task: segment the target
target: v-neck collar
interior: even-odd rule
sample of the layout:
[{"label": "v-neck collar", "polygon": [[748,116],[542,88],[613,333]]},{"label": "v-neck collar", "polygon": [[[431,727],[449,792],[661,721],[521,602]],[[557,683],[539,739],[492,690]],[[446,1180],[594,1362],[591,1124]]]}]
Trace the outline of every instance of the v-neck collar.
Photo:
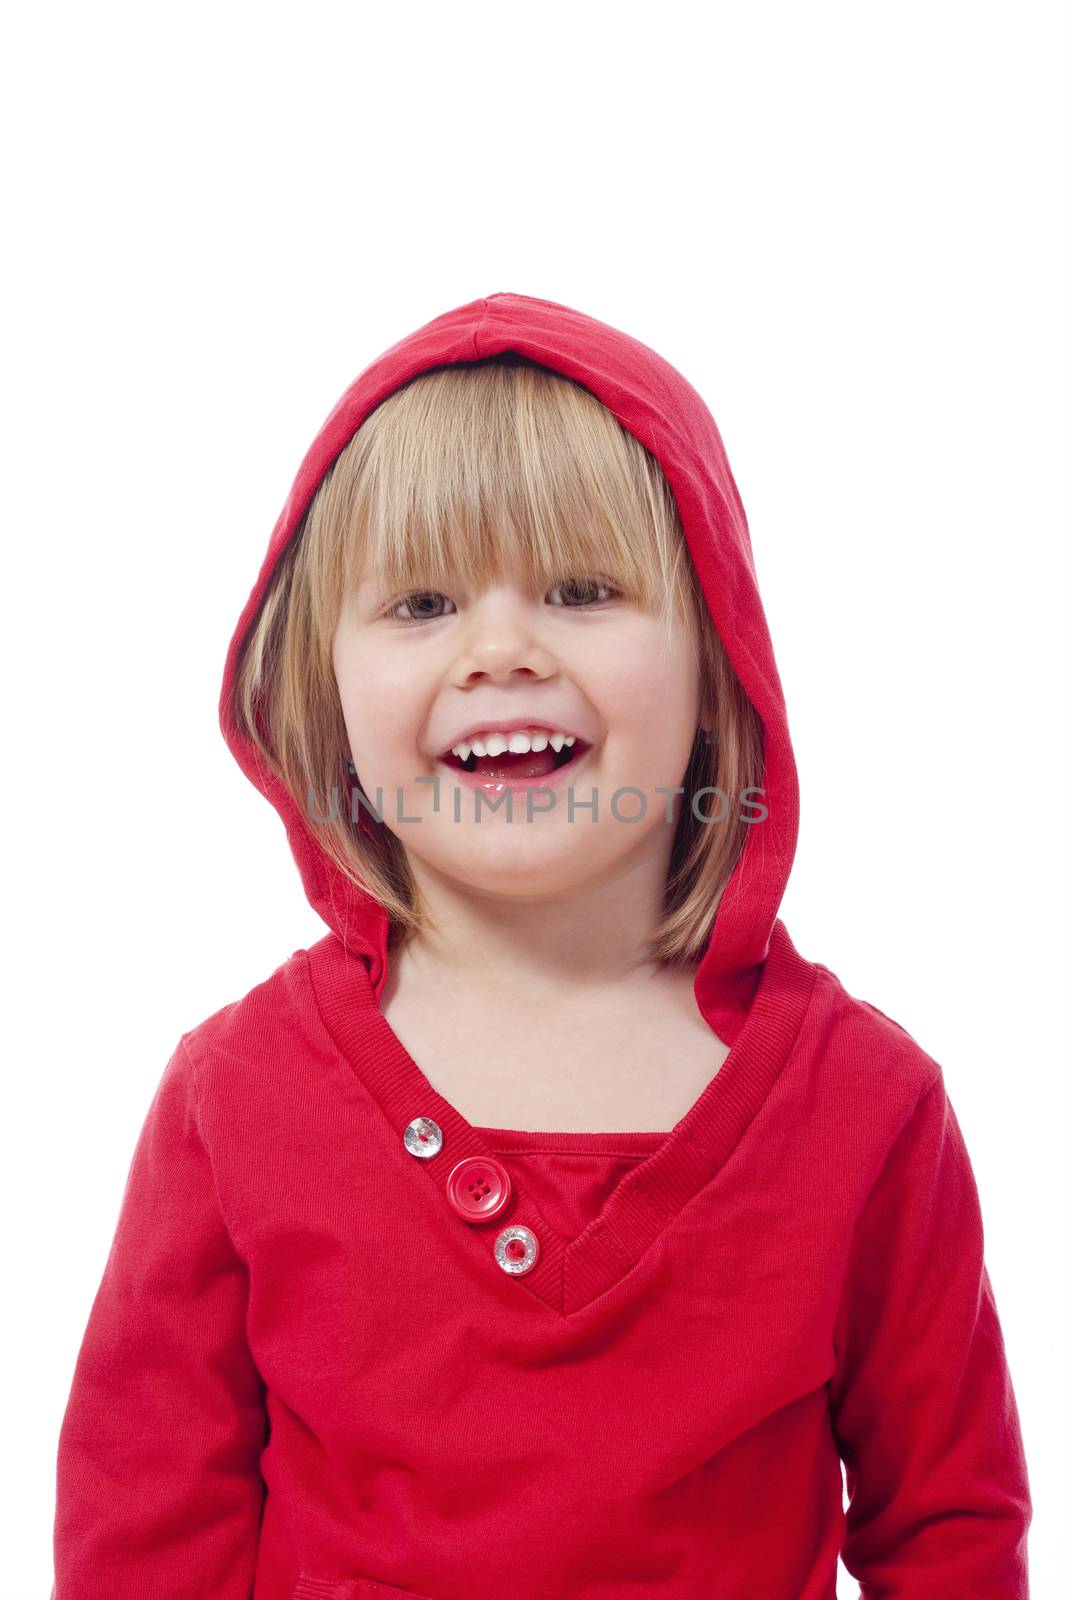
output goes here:
[{"label": "v-neck collar", "polygon": [[487,1270],[500,1271],[492,1255],[498,1229],[516,1223],[529,1227],[538,1238],[539,1256],[531,1271],[510,1278],[563,1316],[572,1315],[619,1282],[668,1226],[685,1204],[718,1173],[770,1092],[793,1048],[819,969],[798,954],[781,920],[775,922],[752,1007],[727,1057],[690,1108],[657,1148],[621,1179],[597,1214],[577,1237],[569,1241],[556,1232],[515,1177],[507,1210],[492,1220],[472,1225],[457,1214],[447,1197],[447,1177],[458,1161],[474,1155],[499,1160],[480,1131],[434,1088],[381,1012],[365,961],[349,952],[337,935],[329,935],[306,952],[314,995],[324,1022],[335,1043],[390,1122],[402,1147],[404,1131],[415,1118],[428,1117],[440,1126],[443,1142],[436,1156],[411,1162],[411,1183],[434,1182],[439,1190],[443,1224],[469,1235],[472,1246],[485,1251]]}]

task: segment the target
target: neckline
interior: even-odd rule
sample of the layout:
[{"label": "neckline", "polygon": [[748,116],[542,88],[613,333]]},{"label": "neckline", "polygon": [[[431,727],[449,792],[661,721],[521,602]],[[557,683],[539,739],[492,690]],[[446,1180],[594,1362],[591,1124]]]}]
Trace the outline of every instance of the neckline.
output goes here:
[{"label": "neckline", "polygon": [[494,1157],[492,1133],[525,1135],[519,1130],[494,1130],[473,1125],[435,1089],[380,1011],[366,961],[332,933],[305,952],[313,995],[327,1031],[356,1076],[378,1104],[402,1146],[404,1131],[415,1118],[428,1117],[440,1126],[443,1143],[436,1157],[410,1162],[412,1182],[431,1180],[439,1188],[443,1225],[452,1226],[499,1271],[491,1255],[499,1227],[522,1223],[536,1234],[540,1251],[533,1269],[511,1279],[563,1316],[571,1316],[619,1282],[701,1188],[721,1169],[767,1097],[791,1053],[812,994],[819,969],[797,953],[783,923],[775,921],[751,1008],[725,1060],[683,1117],[614,1188],[601,1209],[577,1237],[569,1241],[557,1233],[515,1177],[509,1206],[498,1222],[473,1225],[458,1217],[447,1196],[447,1177],[458,1161],[471,1156]]},{"label": "neckline", "polygon": [[471,1124],[472,1131],[498,1154],[545,1153],[549,1152],[606,1157],[614,1155],[633,1156],[646,1156],[668,1137],[671,1131],[621,1131],[523,1130],[486,1125]]}]

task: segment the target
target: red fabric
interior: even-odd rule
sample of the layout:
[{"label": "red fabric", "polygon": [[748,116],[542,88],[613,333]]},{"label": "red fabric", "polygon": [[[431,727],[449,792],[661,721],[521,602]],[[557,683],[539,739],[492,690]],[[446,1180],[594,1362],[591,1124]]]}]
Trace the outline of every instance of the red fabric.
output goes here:
[{"label": "red fabric", "polygon": [[[982,1219],[970,1161],[938,1066],[903,1029],[796,950],[777,912],[796,844],[796,779],[781,693],[752,570],[745,520],[713,420],[689,384],[648,348],[573,309],[503,294],[450,311],[386,352],[344,395],[306,456],[227,656],[221,722],[236,759],[281,812],[308,895],[331,930],[244,996],[183,1034],[155,1092],[131,1165],[114,1241],[81,1345],[58,1446],[54,1600],[469,1600],[646,1600],[831,1600],[839,1552],[870,1600],[1025,1600],[1031,1504],[1017,1411],[983,1250]],[[731,1047],[726,1061],[670,1134],[543,1133],[474,1127],[436,1091],[380,1013],[387,931],[377,908],[349,892],[235,732],[229,704],[238,647],[271,571],[324,469],[377,399],[422,368],[513,347],[584,381],[658,454],[674,490],[715,622],[766,727],[768,822],[751,829],[695,982],[702,1014]],[[501,1217],[472,1224],[448,1201],[447,1174],[465,1156],[492,1156],[508,1170],[513,1194]],[[502,1271],[493,1246],[503,1225],[530,1228],[540,1251],[528,1273]],[[444,1138],[436,1156],[413,1158],[403,1134],[416,1117],[433,1118]]]}]

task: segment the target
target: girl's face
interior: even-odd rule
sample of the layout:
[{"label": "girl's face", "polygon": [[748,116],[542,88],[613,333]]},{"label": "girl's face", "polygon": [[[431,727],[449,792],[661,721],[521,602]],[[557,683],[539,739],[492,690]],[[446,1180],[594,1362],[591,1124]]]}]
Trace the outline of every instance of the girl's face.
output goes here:
[{"label": "girl's face", "polygon": [[[458,580],[443,591],[388,592],[371,576],[347,594],[333,642],[332,659],[358,784],[371,806],[379,805],[384,822],[404,846],[417,879],[421,865],[476,894],[507,900],[548,901],[579,891],[661,855],[664,877],[684,798],[680,789],[696,736],[701,706],[699,660],[695,640],[679,618],[669,644],[666,623],[598,579],[577,575],[545,593],[530,593],[518,579],[469,593]],[[532,728],[575,734],[578,757],[552,776],[480,778],[463,776],[449,750],[489,723],[515,721]]]}]

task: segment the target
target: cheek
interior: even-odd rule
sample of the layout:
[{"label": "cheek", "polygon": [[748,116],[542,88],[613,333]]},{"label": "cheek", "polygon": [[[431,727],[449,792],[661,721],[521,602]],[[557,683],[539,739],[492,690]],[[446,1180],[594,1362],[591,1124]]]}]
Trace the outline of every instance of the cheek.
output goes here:
[{"label": "cheek", "polygon": [[361,779],[373,788],[382,783],[388,790],[407,781],[411,774],[415,760],[412,753],[417,733],[417,723],[409,727],[399,706],[389,700],[375,698],[373,703],[366,703],[350,718],[346,716],[352,754]]},{"label": "cheek", "polygon": [[651,791],[659,784],[680,784],[692,750],[699,706],[699,667],[696,657],[680,651],[662,652],[658,636],[651,644],[646,640],[636,641],[631,650],[617,654],[617,670],[602,678],[603,697],[599,704],[623,774],[619,781]]},{"label": "cheek", "polygon": [[358,703],[363,700],[410,692],[413,680],[410,663],[380,647],[372,649],[367,640],[335,639],[332,657],[335,678],[343,703]]},{"label": "cheek", "polygon": [[638,732],[661,748],[691,737],[697,704],[698,666],[694,654],[676,649],[666,651],[658,634],[650,638],[640,633],[622,644],[600,671],[600,701],[610,727]]},{"label": "cheek", "polygon": [[334,672],[345,723],[353,748],[361,748],[377,757],[385,757],[409,749],[421,715],[418,681],[404,663],[389,659],[388,652],[376,651],[372,660],[369,652],[349,644],[335,645],[333,656]]}]

